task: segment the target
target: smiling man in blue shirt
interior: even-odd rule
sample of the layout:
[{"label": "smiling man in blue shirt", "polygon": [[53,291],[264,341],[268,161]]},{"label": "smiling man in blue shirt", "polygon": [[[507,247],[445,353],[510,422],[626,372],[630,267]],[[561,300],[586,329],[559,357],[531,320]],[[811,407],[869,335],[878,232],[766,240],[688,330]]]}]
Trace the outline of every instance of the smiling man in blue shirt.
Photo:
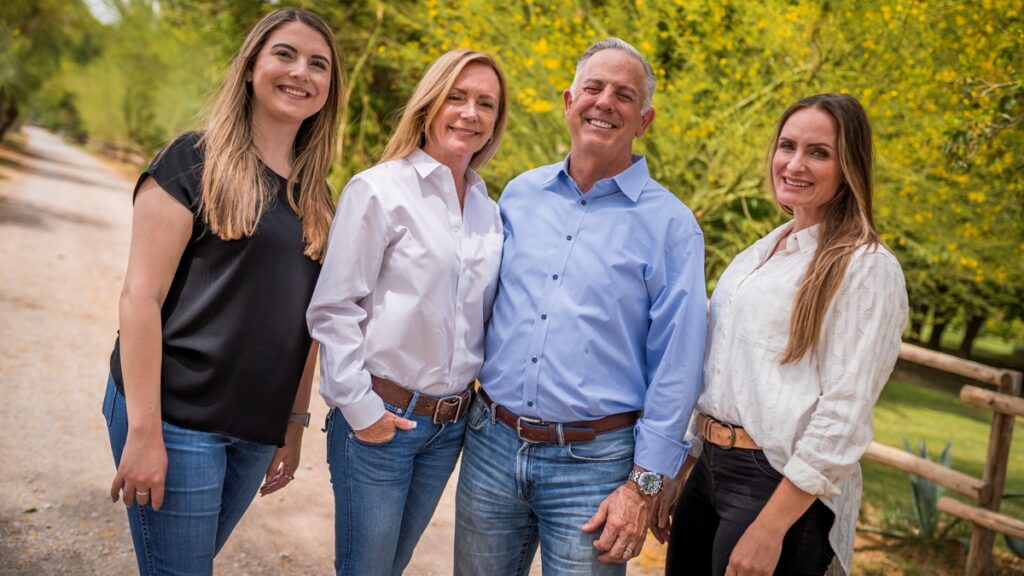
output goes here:
[{"label": "smiling man in blue shirt", "polygon": [[690,209],[650,177],[645,158],[632,153],[633,140],[643,135],[653,119],[654,73],[642,55],[622,40],[610,38],[591,46],[579,59],[573,84],[564,94],[565,116],[573,141],[565,161],[526,172],[508,184],[500,200],[505,236],[499,286],[486,339],[486,357],[480,376],[482,389],[470,412],[457,496],[455,561],[456,575],[525,575],[539,544],[546,574],[624,574],[626,561],[640,553],[651,518],[676,495],[674,490],[661,494],[662,483],[675,476],[689,451],[683,436],[700,389],[706,330],[706,296],[703,272],[703,235]]}]

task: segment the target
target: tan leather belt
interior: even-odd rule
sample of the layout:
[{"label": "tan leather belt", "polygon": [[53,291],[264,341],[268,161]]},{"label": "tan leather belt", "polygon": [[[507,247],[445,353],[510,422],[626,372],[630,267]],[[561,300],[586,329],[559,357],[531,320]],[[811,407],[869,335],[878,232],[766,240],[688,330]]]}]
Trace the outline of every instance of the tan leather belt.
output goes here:
[{"label": "tan leather belt", "polygon": [[498,420],[515,431],[521,440],[536,443],[545,443],[559,445],[592,441],[599,434],[632,426],[639,417],[640,411],[627,412],[606,416],[597,420],[562,423],[555,423],[519,416],[500,405],[495,404],[480,387],[478,394],[490,406]]},{"label": "tan leather belt", "polygon": [[745,449],[761,449],[754,440],[740,427],[718,421],[713,418],[702,413],[698,413],[696,423],[697,429],[706,441],[726,449],[738,448]]},{"label": "tan leather belt", "polygon": [[[466,390],[461,394],[444,397],[429,396],[421,393],[413,409],[415,414],[431,417],[434,424],[456,422],[469,409],[471,397],[471,387],[467,386]],[[398,407],[406,411],[414,395],[412,391],[408,390],[393,382],[371,375],[372,387],[384,402]]]}]

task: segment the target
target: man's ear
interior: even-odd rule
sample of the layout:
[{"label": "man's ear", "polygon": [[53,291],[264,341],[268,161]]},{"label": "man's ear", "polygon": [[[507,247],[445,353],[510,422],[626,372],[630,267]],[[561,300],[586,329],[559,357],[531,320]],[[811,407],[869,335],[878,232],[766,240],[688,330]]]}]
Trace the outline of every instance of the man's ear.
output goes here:
[{"label": "man's ear", "polygon": [[655,110],[653,107],[644,114],[643,113],[641,124],[636,134],[635,133],[635,138],[642,137],[645,133],[650,124],[652,123],[655,116]]},{"label": "man's ear", "polygon": [[564,107],[563,114],[567,120],[569,109],[571,108],[573,101],[573,96],[570,90],[568,89],[563,91],[563,101]]}]

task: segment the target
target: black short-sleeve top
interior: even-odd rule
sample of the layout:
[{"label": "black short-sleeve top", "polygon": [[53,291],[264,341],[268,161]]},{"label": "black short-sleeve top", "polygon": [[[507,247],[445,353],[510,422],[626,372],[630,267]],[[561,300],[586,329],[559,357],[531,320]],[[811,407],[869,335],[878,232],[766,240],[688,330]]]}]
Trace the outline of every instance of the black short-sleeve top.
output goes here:
[{"label": "black short-sleeve top", "polygon": [[[322,266],[303,254],[302,223],[286,199],[286,180],[264,166],[266,176],[276,187],[276,199],[263,214],[254,236],[228,241],[221,240],[205,223],[199,210],[203,156],[199,133],[185,133],[159,153],[139,179],[135,191],[149,175],[165,190],[194,213],[193,228],[162,308],[162,347],[161,384],[162,418],[170,424],[261,443],[282,445],[288,419],[311,342],[304,316]],[[124,392],[118,336],[111,357],[111,373],[118,389]]]}]

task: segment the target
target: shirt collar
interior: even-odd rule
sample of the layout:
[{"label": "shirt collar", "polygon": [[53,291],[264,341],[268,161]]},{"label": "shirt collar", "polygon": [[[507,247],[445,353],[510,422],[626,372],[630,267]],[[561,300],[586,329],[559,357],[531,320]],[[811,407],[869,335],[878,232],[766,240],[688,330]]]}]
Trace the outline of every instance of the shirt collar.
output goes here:
[{"label": "shirt collar", "polygon": [[[449,169],[420,148],[416,148],[406,158],[416,171],[420,178],[425,180],[435,171],[439,169],[447,170],[450,174],[450,169]],[[467,190],[472,191],[476,190],[486,194],[486,192],[480,190],[480,185],[484,183],[482,179],[472,167],[467,170]]]},{"label": "shirt collar", "polygon": [[[794,234],[789,235],[783,248],[786,252],[793,251],[798,251],[802,253],[812,252],[817,248],[819,235],[821,230],[821,224],[819,223],[804,229]],[[769,235],[765,237],[765,243],[762,252],[766,253],[772,250],[783,234],[787,234],[795,225],[795,221],[790,221],[774,229]]]},{"label": "shirt collar", "polygon": [[[616,190],[620,191],[632,201],[637,202],[650,177],[646,159],[643,155],[632,154],[630,167],[610,178],[599,181],[589,193],[597,192],[596,196],[603,196]],[[545,184],[549,183],[564,174],[565,179],[573,180],[568,171],[569,155],[567,154],[560,164],[559,168]],[[614,185],[611,189],[606,190],[600,184],[604,182],[606,186],[610,179]]]}]

